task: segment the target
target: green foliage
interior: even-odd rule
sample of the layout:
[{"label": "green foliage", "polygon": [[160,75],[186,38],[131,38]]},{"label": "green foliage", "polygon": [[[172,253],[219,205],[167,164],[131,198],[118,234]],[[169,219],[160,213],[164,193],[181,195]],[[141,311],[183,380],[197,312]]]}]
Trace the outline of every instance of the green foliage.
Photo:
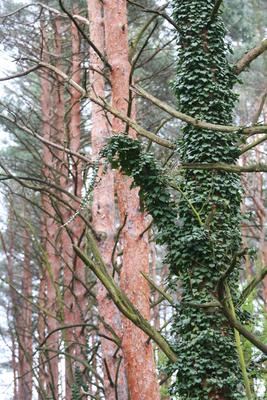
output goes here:
[{"label": "green foliage", "polygon": [[77,366],[76,366],[74,374],[75,380],[72,386],[72,400],[81,400],[85,397],[84,394],[85,393],[88,391],[88,386],[85,384],[84,383],[82,374],[80,368]]}]

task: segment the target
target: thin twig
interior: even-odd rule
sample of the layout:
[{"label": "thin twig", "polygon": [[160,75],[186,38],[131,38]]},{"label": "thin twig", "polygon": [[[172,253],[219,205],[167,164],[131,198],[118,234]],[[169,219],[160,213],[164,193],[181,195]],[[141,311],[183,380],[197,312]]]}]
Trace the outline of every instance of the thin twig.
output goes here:
[{"label": "thin twig", "polygon": [[127,0],[129,4],[131,4],[142,9],[143,12],[149,13],[153,13],[163,17],[165,19],[179,32],[180,30],[179,26],[178,26],[172,18],[165,12],[164,11],[167,7],[170,4],[168,3],[167,3],[156,9],[151,9],[147,8],[141,4],[131,0]]}]

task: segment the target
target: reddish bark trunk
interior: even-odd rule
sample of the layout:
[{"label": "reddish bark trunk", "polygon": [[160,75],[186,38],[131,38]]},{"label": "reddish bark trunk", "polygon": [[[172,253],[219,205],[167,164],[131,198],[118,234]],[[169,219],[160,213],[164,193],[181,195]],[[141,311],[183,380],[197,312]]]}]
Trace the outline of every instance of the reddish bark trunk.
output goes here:
[{"label": "reddish bark trunk", "polygon": [[[41,350],[39,353],[39,358],[38,381],[38,388],[37,386],[38,394],[38,400],[43,400],[43,394],[45,390],[46,378],[45,366],[46,364],[45,356]],[[38,304],[41,309],[45,308],[46,288],[46,277],[44,271],[42,271],[41,274],[38,297]],[[38,317],[38,328],[37,326],[39,344],[43,343],[45,336],[45,325],[46,317],[43,312],[39,312]]]},{"label": "reddish bark trunk", "polygon": [[[45,278],[40,288],[40,296],[49,311],[56,316],[57,310],[57,299],[56,286],[59,275],[60,267],[60,261],[59,254],[56,249],[56,240],[58,227],[56,221],[56,214],[49,195],[43,193],[42,198],[42,206],[45,212],[43,218],[42,235],[43,233],[43,244],[45,252],[44,268]],[[55,333],[48,338],[46,344],[49,351],[45,354],[40,354],[40,384],[49,396],[53,396],[58,399],[58,380],[59,376],[57,351],[59,347],[59,334]],[[44,69],[41,76],[41,106],[43,122],[43,135],[44,139],[53,141],[57,139],[51,123],[52,119],[56,128],[56,118],[53,117],[53,104],[51,104],[51,97],[57,100],[55,87],[53,91],[49,81],[49,73]],[[51,180],[55,179],[54,171],[57,171],[58,165],[57,157],[55,157],[55,153],[50,150],[46,145],[43,151],[43,159],[44,165],[43,172],[46,179]],[[48,332],[57,328],[58,324],[57,319],[48,314],[45,321],[39,320],[39,332],[44,339],[45,332],[41,332],[45,324]],[[41,24],[45,61],[49,61],[47,54],[48,49],[46,32],[44,26]],[[46,290],[46,299],[43,298],[45,288]],[[49,168],[53,168],[53,171]]]},{"label": "reddish bark trunk", "polygon": [[11,342],[11,351],[12,355],[11,362],[13,377],[13,400],[17,400],[18,396],[18,390],[17,379],[18,375],[17,366],[16,351],[17,349],[15,337],[13,330],[12,321],[9,321],[8,327],[10,332]]},{"label": "reddish bark trunk", "polygon": [[9,288],[10,306],[10,314],[11,319],[9,328],[10,328],[11,339],[12,343],[12,359],[13,381],[13,399],[16,400],[18,397],[18,377],[19,375],[17,357],[17,342],[16,338],[17,334],[17,322],[16,320],[18,305],[17,293],[14,289],[14,282],[13,263],[14,243],[13,214],[14,214],[12,201],[11,200],[9,205],[8,222],[8,249],[7,247],[4,238],[1,233],[2,247],[5,253],[7,262],[7,272],[8,280],[10,284]]},{"label": "reddish bark trunk", "polygon": [[[145,318],[150,318],[149,292],[148,284],[141,275],[141,271],[148,273],[149,266],[148,259],[148,239],[146,234],[141,236],[147,225],[146,217],[139,210],[139,204],[138,189],[130,190],[131,180],[117,174],[117,189],[119,208],[122,221],[127,214],[127,221],[123,233],[123,266],[121,274],[121,286]],[[111,74],[112,96],[112,106],[126,114],[128,108],[130,65],[128,59],[128,36],[126,0],[106,0],[104,5],[106,44],[106,50],[109,62],[112,68]],[[159,387],[156,377],[155,365],[151,342],[147,342],[148,337],[128,320],[123,318],[124,333],[122,347],[125,358],[130,396],[131,400],[155,400],[160,398]],[[125,126],[119,119],[113,118],[112,123],[113,132],[121,133],[125,130]]]},{"label": "reddish bark trunk", "polygon": [[[254,200],[256,206],[256,210],[260,223],[260,242],[261,262],[262,268],[267,265],[267,251],[266,230],[266,217],[267,217],[266,213],[265,204],[264,206],[265,200],[263,190],[264,185],[263,178],[263,173],[257,173],[255,177],[256,181],[256,194]],[[265,309],[267,312],[267,275],[263,280],[263,297],[265,305]],[[256,151],[256,160],[259,164],[261,161],[261,153],[258,148]]]},{"label": "reddish bark trunk", "polygon": [[22,288],[22,306],[18,313],[18,324],[17,328],[19,343],[19,379],[18,398],[22,400],[32,400],[32,380],[33,376],[32,371],[32,352],[33,354],[32,345],[32,305],[26,300],[32,298],[32,276],[30,262],[30,239],[28,230],[24,229],[24,258],[23,265]]},{"label": "reddish bark trunk", "polygon": [[[82,238],[84,233],[85,225],[81,218],[77,217],[74,221],[69,223],[68,228],[72,238],[67,233],[67,231],[63,232],[62,241],[64,258],[66,265],[64,272],[65,295],[64,296],[65,309],[64,316],[66,325],[81,324],[85,322],[87,312],[86,289],[84,285],[86,280],[85,267],[82,261],[74,254],[73,247],[73,242],[81,247],[83,246]],[[81,132],[80,126],[81,122],[80,93],[72,87],[71,90],[69,131],[69,147],[73,152],[78,152],[80,148]],[[70,191],[80,199],[82,196],[82,167],[81,162],[77,157],[73,157],[68,164],[65,173],[65,179],[62,183],[66,189]],[[83,327],[69,328],[65,333],[67,348],[67,352],[71,355],[86,360],[86,353],[85,349],[86,343],[86,329]],[[80,38],[76,26],[72,22],[71,27],[72,53],[72,79],[79,84],[81,80],[80,57]],[[66,357],[66,400],[71,400],[71,387],[74,381],[73,370],[73,359]],[[65,222],[71,216],[68,211],[63,212],[63,218]],[[73,209],[79,209],[80,204],[75,201],[71,201]],[[73,14],[78,13],[77,4],[73,4]],[[80,368],[83,372],[84,367],[80,364]],[[71,176],[70,180],[67,174]],[[69,202],[69,198],[65,199]]]},{"label": "reddish bark trunk", "polygon": [[[100,242],[100,248],[103,259],[111,274],[113,269],[112,266],[111,257],[114,244],[115,228],[114,176],[110,170],[103,175],[100,170],[101,180],[94,190],[94,198],[92,212],[93,220],[93,224],[96,231],[102,238]],[[101,336],[101,345],[103,361],[105,398],[108,400],[128,400],[128,394],[127,383],[125,373],[124,362],[120,360],[121,354],[117,352],[117,345]],[[97,292],[98,309],[100,317],[115,331],[118,336],[121,336],[121,318],[119,312],[108,295],[106,290],[101,283],[98,283]],[[92,115],[91,119],[92,125],[91,136],[93,156],[95,160],[99,152],[105,143],[110,133],[108,123],[101,108],[92,103]],[[104,47],[104,35],[102,13],[102,6],[100,0],[90,0],[88,3],[89,8],[90,28],[90,35],[91,39],[99,50],[103,53]],[[104,98],[104,80],[102,75],[96,71],[101,71],[103,67],[102,63],[93,50],[90,50],[90,81],[93,93]],[[100,322],[100,333],[108,337],[111,336],[111,332]],[[115,378],[119,367],[118,379]]]},{"label": "reddish bark trunk", "polygon": [[[255,222],[255,227],[250,226],[248,227],[244,224],[242,228],[244,247],[248,247],[247,235],[248,236],[250,232],[253,238],[259,240],[259,247],[260,267],[262,268],[267,265],[267,242],[265,238],[266,234],[266,230],[265,226],[266,222],[266,212],[264,202],[264,196],[263,189],[264,185],[262,173],[257,173],[250,177],[243,177],[243,185],[245,189],[246,193],[246,197],[250,197],[253,201],[253,209],[255,212],[257,220]],[[249,282],[253,277],[253,273],[249,256],[246,256],[246,277]],[[262,296],[264,300],[265,304],[265,308],[267,309],[267,276],[263,280],[263,287]],[[260,150],[256,148],[255,154],[257,163],[260,163],[262,155]],[[242,158],[242,164],[246,165],[248,162],[246,153]],[[245,203],[244,201],[243,208],[247,212]],[[248,180],[252,178],[252,182]]]}]

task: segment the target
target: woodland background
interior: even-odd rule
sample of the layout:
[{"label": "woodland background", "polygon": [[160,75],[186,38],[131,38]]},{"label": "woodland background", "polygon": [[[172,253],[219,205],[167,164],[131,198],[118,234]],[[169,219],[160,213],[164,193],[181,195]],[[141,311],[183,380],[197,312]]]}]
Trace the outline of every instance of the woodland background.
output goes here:
[{"label": "woodland background", "polygon": [[[1,0],[0,5],[1,26],[0,30],[1,56],[8,61],[1,64],[1,77],[19,74],[15,79],[1,82],[0,116],[1,132],[0,166],[1,214],[0,302],[1,312],[1,330],[0,391],[1,399],[86,399],[126,400],[128,396],[125,371],[127,365],[128,386],[133,399],[171,399],[168,390],[173,382],[164,369],[167,357],[159,347],[120,313],[92,270],[86,267],[73,249],[73,243],[87,253],[96,239],[109,272],[139,310],[161,334],[169,338],[172,310],[167,293],[168,267],[164,261],[165,248],[155,243],[157,232],[149,215],[139,211],[138,189],[131,190],[129,180],[110,170],[95,182],[93,165],[98,161],[98,153],[110,134],[123,131],[126,125],[117,117],[114,122],[108,106],[111,96],[109,69],[106,56],[102,59],[94,52],[93,44],[111,59],[118,43],[103,42],[104,30],[99,1],[55,1],[33,2],[31,7],[24,7],[25,2]],[[141,2],[128,1],[129,50],[121,43],[121,54],[131,60],[130,81],[176,109],[177,105],[173,89],[176,70],[176,28],[172,18],[171,5],[161,1],[145,0]],[[245,287],[257,274],[266,275],[267,255],[266,216],[266,174],[262,172],[243,173],[242,232],[244,246],[251,249],[245,256],[240,276],[240,287]],[[238,60],[244,53],[267,37],[267,0],[225,0],[222,15],[228,31],[226,39],[232,46],[231,62]],[[235,124],[267,123],[267,51],[243,73],[235,90],[239,95],[234,117]],[[134,101],[127,102],[127,111],[124,102],[130,91],[120,76],[111,83],[116,90],[115,108],[136,115],[137,123],[160,138],[175,141],[181,134],[182,123],[133,90]],[[244,310],[253,314],[249,327],[260,339],[267,336],[267,277],[265,277],[245,301]],[[241,339],[255,397],[263,400],[267,394],[266,361],[248,341]],[[143,137],[142,141],[147,152],[151,150],[170,175],[179,162],[176,156],[170,158],[170,151]],[[252,163],[266,165],[266,142],[262,143],[242,156],[240,166]],[[98,105],[84,96],[69,82],[69,78],[98,97]],[[34,68],[40,61],[55,68]],[[180,288],[173,295],[178,302],[183,292]],[[33,72],[24,74],[30,67]],[[114,22],[110,19],[110,31]],[[142,239],[136,244],[136,236]],[[126,267],[122,266],[123,256]]]}]

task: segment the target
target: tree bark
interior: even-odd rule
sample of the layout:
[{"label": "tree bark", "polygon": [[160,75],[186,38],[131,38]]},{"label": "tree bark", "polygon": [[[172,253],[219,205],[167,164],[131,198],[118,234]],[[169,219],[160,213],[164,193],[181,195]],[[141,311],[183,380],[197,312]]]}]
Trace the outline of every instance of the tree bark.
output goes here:
[{"label": "tree bark", "polygon": [[[99,245],[102,257],[108,268],[111,274],[113,269],[111,260],[115,234],[115,210],[114,187],[114,173],[109,169],[104,175],[101,165],[99,175],[102,178],[94,190],[94,197],[92,209],[93,225],[100,238]],[[118,352],[118,346],[111,341],[101,337],[101,345],[103,361],[105,395],[107,400],[128,400],[128,390],[124,364],[121,352]],[[118,337],[122,337],[121,318],[120,313],[108,295],[107,291],[99,281],[97,287],[97,294],[98,310],[102,321],[99,325],[100,333],[108,337],[112,336],[107,326],[112,328]],[[110,129],[104,113],[100,106],[92,103],[92,112],[91,119],[92,127],[91,132],[92,152],[95,160],[105,143],[107,138],[110,134]],[[90,35],[91,39],[100,51],[103,52],[104,46],[104,35],[102,13],[102,6],[100,0],[90,0],[88,4],[90,24]],[[90,55],[90,82],[92,90],[97,96],[104,97],[105,91],[105,84],[103,76],[99,72],[103,70],[103,65],[97,54],[91,48]]]},{"label": "tree bark", "polygon": [[[57,294],[56,287],[60,271],[60,258],[57,249],[57,234],[58,226],[56,222],[56,213],[50,196],[44,193],[42,196],[42,206],[45,211],[43,218],[43,226],[42,230],[43,238],[43,245],[45,251],[44,262],[45,283],[44,281],[40,289],[44,290],[46,285],[46,297],[44,300],[46,306],[55,316],[47,315],[45,323],[48,332],[57,329],[58,323],[56,318],[57,310]],[[58,117],[53,115],[54,105],[57,115],[60,111],[58,104],[58,84],[52,86],[49,82],[49,75],[46,71],[42,71],[41,80],[41,104],[43,127],[42,127],[44,139],[58,142],[57,137]],[[44,380],[44,389],[50,397],[58,398],[58,382],[59,376],[58,361],[59,363],[57,352],[59,348],[59,333],[57,332],[48,338],[46,345],[48,349],[43,356],[41,355],[40,377],[42,386]],[[57,179],[55,172],[59,169],[57,154],[53,153],[47,145],[43,150],[43,159],[44,165],[43,172],[46,179],[51,180]],[[47,34],[43,24],[41,26],[43,37],[44,57],[47,62],[47,51],[49,50]],[[59,42],[55,38],[55,50],[60,54]],[[59,21],[56,17],[55,25],[59,26]],[[44,327],[41,319],[39,328]],[[53,106],[51,103],[51,96],[54,101]],[[40,293],[42,299],[43,293]]]},{"label": "tree bark", "polygon": [[[85,322],[87,312],[86,285],[86,279],[85,266],[78,257],[74,254],[72,245],[74,243],[83,247],[83,239],[85,224],[79,216],[75,220],[69,223],[67,227],[69,232],[63,230],[62,240],[63,250],[66,267],[64,270],[64,277],[65,293],[64,297],[65,309],[64,317],[66,325],[81,324]],[[81,121],[80,94],[73,86],[70,91],[71,95],[70,102],[70,117],[68,129],[68,138],[70,151],[78,152],[80,148],[81,134]],[[73,156],[68,160],[65,158],[64,178],[62,183],[65,188],[79,198],[82,198],[82,167],[81,160]],[[65,334],[66,342],[66,351],[71,355],[86,360],[86,329],[83,327],[74,327],[66,330]],[[72,79],[79,85],[81,81],[80,39],[78,29],[72,21],[71,26],[72,68]],[[71,388],[74,381],[73,361],[70,357],[66,357],[66,400],[71,400],[72,397]],[[63,210],[62,214],[64,222],[70,218],[71,214],[68,210]],[[78,211],[80,204],[76,201],[72,201],[72,208]],[[73,14],[78,14],[78,7],[76,2],[73,3]],[[84,367],[78,366],[84,372]],[[69,203],[69,198],[65,198]]]},{"label": "tree bark", "polygon": [[[130,190],[132,181],[118,173],[116,177],[116,188],[121,221],[127,218],[122,234],[123,250],[123,265],[120,276],[122,288],[145,318],[150,319],[149,290],[148,284],[142,276],[141,272],[148,273],[149,265],[148,257],[149,253],[147,234],[141,235],[148,223],[144,214],[140,212],[138,189]],[[130,71],[131,67],[129,61],[127,11],[125,0],[107,0],[104,4],[104,15],[107,60],[111,66],[112,106],[126,115],[128,108]],[[125,359],[129,390],[131,400],[160,399],[159,388],[156,377],[154,357],[151,343],[147,341],[147,336],[127,319],[123,318],[124,333],[122,347]],[[125,133],[125,124],[117,118],[112,118],[112,130],[116,133]],[[131,136],[135,137],[134,132],[130,132]]]},{"label": "tree bark", "polygon": [[32,370],[32,357],[33,351],[32,344],[32,305],[26,300],[32,298],[32,276],[30,262],[30,239],[28,230],[25,227],[24,232],[24,256],[23,265],[22,288],[22,296],[23,294],[22,306],[18,313],[18,328],[17,326],[19,343],[19,398],[22,400],[31,400],[32,398],[33,375]]}]

